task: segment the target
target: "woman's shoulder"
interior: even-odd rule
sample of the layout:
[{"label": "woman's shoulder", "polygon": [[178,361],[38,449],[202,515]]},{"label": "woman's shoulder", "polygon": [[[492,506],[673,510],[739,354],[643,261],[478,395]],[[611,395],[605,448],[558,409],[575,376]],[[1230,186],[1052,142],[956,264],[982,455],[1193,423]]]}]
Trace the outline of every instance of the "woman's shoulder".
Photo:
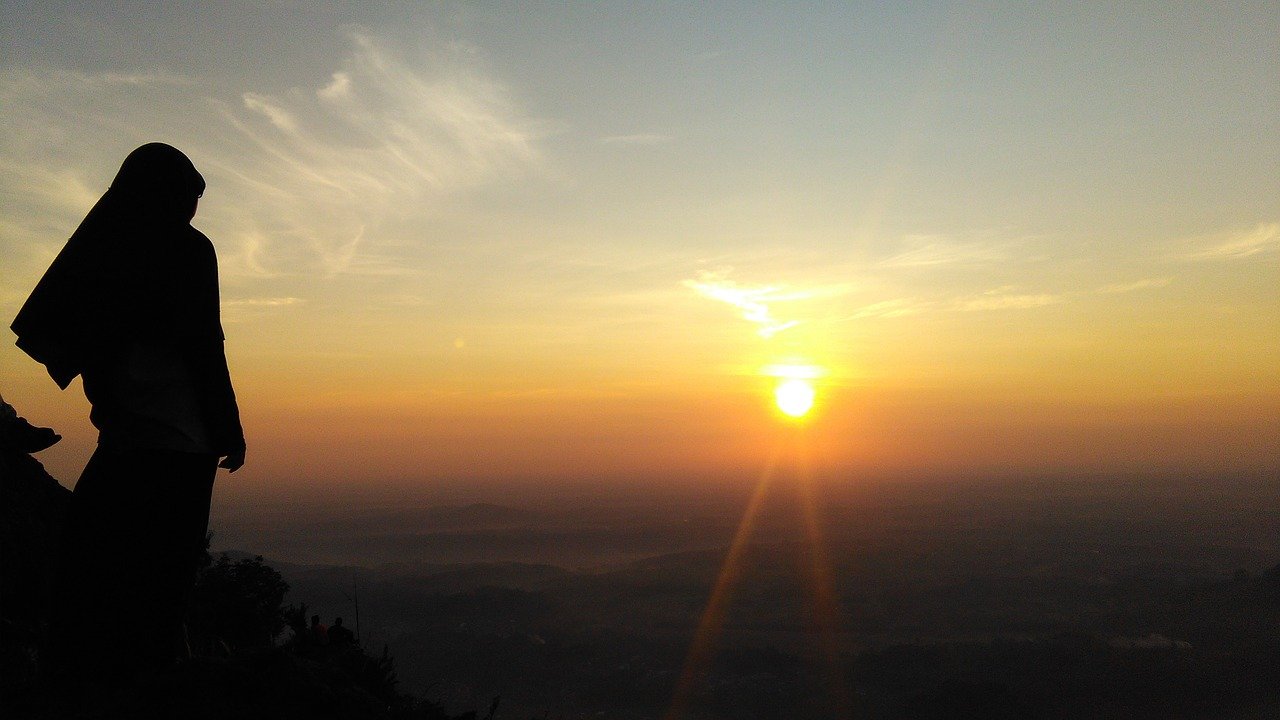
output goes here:
[{"label": "woman's shoulder", "polygon": [[193,242],[199,244],[202,248],[206,248],[212,251],[213,247],[212,241],[202,232],[193,226],[187,224],[186,228],[192,241]]},{"label": "woman's shoulder", "polygon": [[183,245],[194,255],[203,261],[211,261],[216,263],[216,252],[212,241],[204,234],[193,226],[188,225],[184,229],[187,236]]}]

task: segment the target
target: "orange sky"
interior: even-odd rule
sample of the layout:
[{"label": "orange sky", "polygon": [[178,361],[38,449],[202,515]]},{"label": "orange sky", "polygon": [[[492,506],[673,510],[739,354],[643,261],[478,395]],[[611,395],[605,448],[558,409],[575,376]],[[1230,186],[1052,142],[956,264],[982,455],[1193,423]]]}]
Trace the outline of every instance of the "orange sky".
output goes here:
[{"label": "orange sky", "polygon": [[[253,24],[228,9],[180,10],[136,24],[124,13],[6,11],[0,147],[0,310],[9,319],[133,146],[157,139],[186,150],[210,183],[195,223],[219,248],[228,351],[249,440],[249,464],[226,485],[300,489],[350,484],[751,477],[780,436],[799,431],[773,407],[771,365],[814,366],[817,404],[803,425],[829,476],[1109,473],[1277,473],[1280,442],[1280,75],[1275,8],[1076,11],[856,5],[802,11],[763,5],[758,13],[607,5],[548,7],[523,16],[481,6],[413,5],[361,10],[344,22],[320,10],[256,11]],[[9,342],[0,349],[0,390],[31,420],[60,429],[67,439],[40,457],[70,485],[95,441],[78,384],[64,394]]]}]

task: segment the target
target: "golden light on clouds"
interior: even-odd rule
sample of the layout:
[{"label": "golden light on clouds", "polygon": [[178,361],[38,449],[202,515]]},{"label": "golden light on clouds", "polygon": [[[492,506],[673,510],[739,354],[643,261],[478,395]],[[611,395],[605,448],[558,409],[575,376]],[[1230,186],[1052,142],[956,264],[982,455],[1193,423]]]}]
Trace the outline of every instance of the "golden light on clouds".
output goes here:
[{"label": "golden light on clouds", "polygon": [[[733,306],[740,311],[742,319],[756,325],[756,335],[770,345],[780,341],[775,336],[802,324],[799,319],[781,319],[774,310],[775,305],[786,303],[794,304],[843,295],[849,291],[849,285],[812,288],[791,288],[782,284],[750,285],[739,284],[727,278],[728,270],[716,272],[702,272],[693,280],[686,280],[683,284],[703,296]],[[787,418],[800,419],[806,416],[815,405],[816,391],[812,381],[828,374],[826,369],[792,356],[786,360],[765,365],[759,369],[758,375],[777,378],[778,382],[772,387],[776,407]],[[792,347],[806,340],[791,333],[787,344]]]},{"label": "golden light on clouds", "polygon": [[726,303],[740,310],[743,319],[758,325],[757,332],[763,339],[769,339],[781,332],[800,324],[795,320],[779,320],[772,314],[771,305],[778,302],[799,299],[795,293],[784,293],[780,286],[743,286],[725,278],[723,273],[699,273],[698,279],[684,281],[686,286],[711,299]]}]

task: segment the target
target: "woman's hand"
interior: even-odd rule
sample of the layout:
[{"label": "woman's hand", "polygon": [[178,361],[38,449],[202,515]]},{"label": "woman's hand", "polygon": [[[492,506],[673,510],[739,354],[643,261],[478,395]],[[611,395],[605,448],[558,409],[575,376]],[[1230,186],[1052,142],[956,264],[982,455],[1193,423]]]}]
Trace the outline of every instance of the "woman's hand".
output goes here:
[{"label": "woman's hand", "polygon": [[217,466],[226,469],[233,473],[245,464],[245,450],[240,452],[227,455]]}]

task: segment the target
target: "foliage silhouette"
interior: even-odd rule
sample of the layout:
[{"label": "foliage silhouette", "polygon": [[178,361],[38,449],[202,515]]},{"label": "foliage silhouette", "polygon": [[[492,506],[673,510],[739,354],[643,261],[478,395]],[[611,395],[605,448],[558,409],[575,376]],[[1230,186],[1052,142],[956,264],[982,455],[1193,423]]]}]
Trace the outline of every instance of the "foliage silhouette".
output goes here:
[{"label": "foliage silhouette", "polygon": [[270,647],[285,628],[285,616],[282,604],[289,587],[277,571],[265,564],[261,555],[250,559],[233,560],[225,553],[215,559],[206,551],[193,593],[191,608],[188,614],[188,633],[193,650],[202,654],[211,654],[220,648],[227,652],[240,649]]}]

